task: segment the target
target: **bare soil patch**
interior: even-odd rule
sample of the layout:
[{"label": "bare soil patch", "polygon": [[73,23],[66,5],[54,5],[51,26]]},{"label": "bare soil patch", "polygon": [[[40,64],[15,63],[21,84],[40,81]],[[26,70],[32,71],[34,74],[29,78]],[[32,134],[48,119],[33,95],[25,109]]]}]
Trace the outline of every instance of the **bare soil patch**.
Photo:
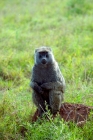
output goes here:
[{"label": "bare soil patch", "polygon": [[[80,126],[84,124],[85,124],[85,123],[88,119],[90,112],[93,111],[93,107],[88,106],[81,104],[67,103],[63,103],[60,109],[59,114],[62,119],[63,117],[63,120],[69,122],[67,121],[76,122],[78,126]],[[39,113],[37,109],[32,118],[32,122],[36,121],[38,119],[39,115]],[[55,117],[54,115],[53,117]]]}]

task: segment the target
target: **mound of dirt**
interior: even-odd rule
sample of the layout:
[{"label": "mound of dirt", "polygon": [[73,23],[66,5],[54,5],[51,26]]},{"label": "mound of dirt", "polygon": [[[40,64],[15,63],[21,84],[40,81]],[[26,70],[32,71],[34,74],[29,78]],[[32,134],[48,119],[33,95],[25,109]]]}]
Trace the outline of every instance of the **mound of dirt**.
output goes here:
[{"label": "mound of dirt", "polygon": [[[66,121],[70,121],[78,123],[76,124],[79,125],[79,126],[84,124],[88,118],[88,117],[90,113],[90,111],[93,111],[93,107],[86,106],[81,104],[77,104],[67,103],[63,103],[60,109],[59,113],[61,117],[62,118]],[[39,113],[37,109],[36,111],[32,118],[32,122],[36,121],[38,119],[39,115]],[[54,115],[53,117],[55,117]]]}]

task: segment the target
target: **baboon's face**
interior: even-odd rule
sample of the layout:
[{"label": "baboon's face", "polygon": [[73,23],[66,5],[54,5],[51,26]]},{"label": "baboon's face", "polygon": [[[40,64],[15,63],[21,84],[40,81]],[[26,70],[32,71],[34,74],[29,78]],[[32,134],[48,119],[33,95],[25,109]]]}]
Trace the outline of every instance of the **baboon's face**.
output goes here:
[{"label": "baboon's face", "polygon": [[41,64],[46,65],[47,64],[49,59],[49,55],[48,52],[39,52],[38,55],[39,59]]},{"label": "baboon's face", "polygon": [[47,51],[43,50],[45,51],[40,51],[36,52],[35,57],[35,62],[38,66],[38,64],[43,66],[47,66],[45,65],[53,63],[54,59],[52,52],[48,51]]}]

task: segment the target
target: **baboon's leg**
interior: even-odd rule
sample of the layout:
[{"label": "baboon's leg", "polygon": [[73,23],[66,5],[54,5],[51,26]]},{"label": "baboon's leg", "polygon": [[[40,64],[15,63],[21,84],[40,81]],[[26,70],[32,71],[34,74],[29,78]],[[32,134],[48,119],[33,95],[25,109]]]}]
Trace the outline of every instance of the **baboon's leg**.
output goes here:
[{"label": "baboon's leg", "polygon": [[40,116],[42,116],[43,112],[44,114],[45,108],[45,102],[41,96],[41,95],[36,92],[33,92],[32,97],[34,103],[37,107],[39,111]]},{"label": "baboon's leg", "polygon": [[49,94],[49,100],[51,109],[53,114],[55,114],[60,110],[62,99],[62,92],[60,91],[51,90]]}]

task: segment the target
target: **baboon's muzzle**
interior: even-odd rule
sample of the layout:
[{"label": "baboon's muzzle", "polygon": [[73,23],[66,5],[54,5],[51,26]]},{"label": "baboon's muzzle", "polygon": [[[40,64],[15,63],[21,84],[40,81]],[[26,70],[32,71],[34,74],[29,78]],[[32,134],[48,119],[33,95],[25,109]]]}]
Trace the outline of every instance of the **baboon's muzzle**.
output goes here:
[{"label": "baboon's muzzle", "polygon": [[47,63],[46,59],[42,59],[42,64],[46,64]]}]

